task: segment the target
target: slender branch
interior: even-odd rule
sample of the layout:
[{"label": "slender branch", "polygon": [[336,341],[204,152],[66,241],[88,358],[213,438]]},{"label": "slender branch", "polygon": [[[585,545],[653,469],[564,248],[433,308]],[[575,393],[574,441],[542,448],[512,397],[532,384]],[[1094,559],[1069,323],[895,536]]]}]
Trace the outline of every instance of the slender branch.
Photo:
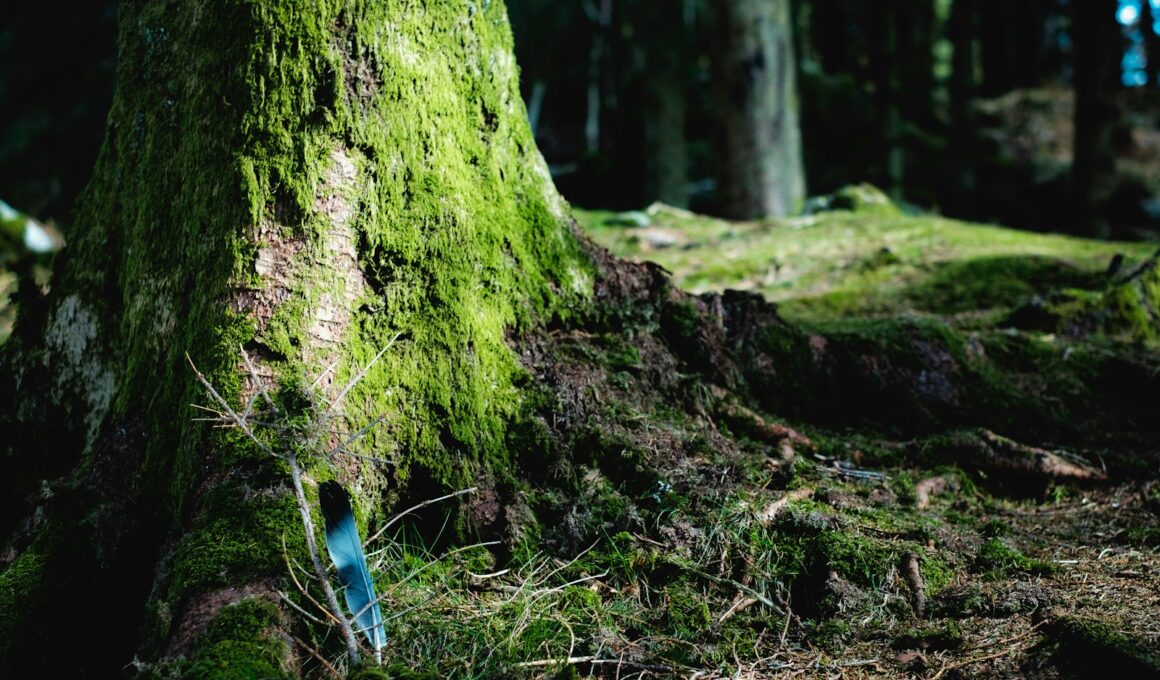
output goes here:
[{"label": "slender branch", "polygon": [[285,545],[285,539],[283,535],[283,555],[287,570],[292,580],[299,591],[303,596],[336,625],[341,625],[342,621],[338,618],[328,608],[317,601],[307,590],[298,579],[295,573],[295,566],[305,571],[296,561],[292,564]]},{"label": "slender branch", "polygon": [[381,414],[366,426],[350,436],[339,445],[333,448],[331,452],[338,452],[365,436],[372,429],[385,420],[387,414]]},{"label": "slender branch", "polygon": [[317,388],[321,382],[329,373],[335,369],[340,359],[336,359],[328,365],[328,366],[311,384],[311,389]]},{"label": "slender branch", "polygon": [[287,594],[281,591],[278,591],[278,595],[283,602],[297,611],[306,618],[320,625],[327,625],[326,623],[309,612],[289,598]]},{"label": "slender branch", "polygon": [[242,420],[236,412],[196,367],[187,352],[186,358],[199,381],[209,394],[223,409],[226,416],[237,426],[263,451],[273,456],[278,457],[268,445],[258,439],[246,421]]},{"label": "slender branch", "polygon": [[239,346],[240,353],[253,381],[258,391],[267,405],[276,413],[278,412],[277,407],[267,392],[264,382],[258,374],[248,354],[243,347]]},{"label": "slender branch", "polygon": [[284,454],[290,468],[294,489],[305,531],[308,549],[318,582],[324,592],[328,605],[340,623],[340,627],[347,646],[347,650],[352,662],[356,663],[360,659],[358,644],[349,621],[342,617],[336,595],[331,585],[318,553],[312,516],[302,486],[301,475],[296,456],[291,450]]},{"label": "slender branch", "polygon": [[291,636],[294,642],[314,658],[321,663],[331,676],[340,680],[345,677],[315,649],[296,636]]}]

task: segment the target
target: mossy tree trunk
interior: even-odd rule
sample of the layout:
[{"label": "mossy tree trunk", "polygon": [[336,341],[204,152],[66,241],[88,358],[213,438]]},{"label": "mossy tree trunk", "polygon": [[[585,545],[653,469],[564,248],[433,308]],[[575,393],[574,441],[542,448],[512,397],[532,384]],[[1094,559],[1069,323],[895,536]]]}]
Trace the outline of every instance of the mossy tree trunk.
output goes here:
[{"label": "mossy tree trunk", "polygon": [[[194,419],[205,398],[185,355],[231,400],[237,403],[257,388],[239,363],[243,346],[285,402],[310,417],[310,384],[331,397],[397,335],[399,339],[338,406],[351,433],[383,417],[355,451],[394,462],[385,468],[354,457],[338,461],[308,456],[311,479],[340,478],[361,498],[382,500],[505,473],[505,426],[521,407],[521,369],[505,338],[591,294],[592,274],[527,126],[502,1],[457,2],[329,0],[137,1],[120,7],[118,88],[101,154],[48,300],[28,306],[1,358],[0,424],[4,432],[6,517],[35,515],[46,519],[1,527],[12,549],[0,581],[0,676],[33,669],[59,677],[86,672],[113,675],[137,653],[150,660],[184,655],[201,671],[232,663],[235,677],[293,674],[294,662],[270,579],[284,572],[280,539],[302,535],[283,462],[264,456],[233,431],[215,431]],[[198,637],[225,613],[245,623],[236,634]],[[247,596],[260,604],[239,611],[230,605]]]}]

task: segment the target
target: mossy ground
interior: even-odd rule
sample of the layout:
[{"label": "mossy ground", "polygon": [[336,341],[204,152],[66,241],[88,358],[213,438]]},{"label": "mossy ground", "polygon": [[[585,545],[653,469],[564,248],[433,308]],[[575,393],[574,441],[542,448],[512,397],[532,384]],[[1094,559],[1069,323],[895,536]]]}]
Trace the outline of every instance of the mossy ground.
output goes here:
[{"label": "mossy ground", "polygon": [[[913,677],[962,663],[968,675],[982,677],[1071,677],[1073,638],[1090,628],[1051,623],[1074,617],[1097,622],[1132,665],[1156,650],[1155,585],[1160,559],[1154,548],[1131,543],[1128,527],[1157,523],[1134,484],[1074,496],[1059,492],[1055,501],[1012,501],[969,486],[935,496],[924,510],[893,490],[920,470],[897,467],[878,469],[888,477],[869,481],[849,478],[830,465],[804,460],[795,467],[793,486],[813,493],[788,502],[772,520],[764,511],[784,495],[780,473],[755,460],[747,463],[728,455],[697,460],[699,482],[685,479],[654,453],[648,463],[667,483],[632,484],[605,480],[598,464],[584,470],[599,504],[583,502],[557,526],[540,526],[538,535],[501,563],[487,547],[435,548],[444,537],[411,525],[376,545],[371,562],[385,599],[388,635],[387,666],[423,677],[603,677],[646,672],[655,677],[763,678],[794,671],[850,677]],[[918,554],[928,608],[917,618],[900,561],[907,551]],[[308,640],[334,659],[341,645],[327,629],[301,622]],[[581,548],[564,548],[576,529],[590,532]],[[1092,655],[1103,653],[1104,638],[1084,639]],[[304,658],[308,675],[326,675],[318,663]]]},{"label": "mossy ground", "polygon": [[[877,210],[859,220],[858,214],[819,215],[813,226],[825,234],[830,219],[861,234],[838,239],[845,250],[873,257],[895,230],[958,244],[968,261],[977,252],[1015,276],[993,290],[973,280],[948,292],[944,274],[964,267],[948,244],[938,266],[912,261],[909,292],[870,286],[859,269],[816,263],[808,301],[858,281],[875,304],[844,308],[785,299],[796,321],[756,340],[782,361],[800,360],[791,386],[799,400],[816,402],[785,422],[741,406],[717,387],[726,379],[704,321],[704,298],[687,298],[641,272],[652,302],[625,306],[614,295],[606,307],[518,342],[529,396],[505,443],[516,459],[510,478],[483,485],[460,509],[427,507],[370,548],[390,637],[384,664],[397,677],[770,677],[799,672],[807,676],[912,677],[952,671],[971,677],[1075,677],[1077,659],[1113,655],[1125,668],[1150,670],[1160,638],[1154,615],[1160,571],[1156,430],[1140,418],[1156,405],[1146,385],[1157,364],[1148,338],[1128,337],[1099,324],[1070,335],[1018,328],[1002,321],[1032,297],[1067,287],[1102,295],[1115,287],[1102,278],[1111,252],[1140,262],[1151,250],[1139,245],[1097,244],[949,222],[940,236],[927,219]],[[982,426],[1112,472],[1111,481],[1080,484],[1060,479],[1019,477],[972,456]],[[848,378],[851,356],[878,358],[856,398],[818,397],[827,369]],[[859,399],[878,400],[892,380],[918,394],[926,415],[865,405],[876,417],[856,418]],[[304,643],[341,668],[341,643],[331,628],[299,618],[291,627]],[[808,249],[811,233],[735,224]],[[918,617],[905,563],[907,554],[916,555],[925,611]],[[463,525],[504,543],[464,547]],[[313,656],[299,655],[309,677],[329,673]],[[290,587],[287,594],[305,609],[311,605]],[[1120,401],[1116,390],[1144,385]],[[1097,434],[1081,432],[1085,423],[1103,427]],[[928,405],[953,392],[945,408]],[[777,404],[752,394],[751,404]]]},{"label": "mossy ground", "polygon": [[844,319],[854,316],[938,315],[967,326],[977,325],[1027,302],[1030,297],[1071,288],[1094,288],[1103,283],[1111,259],[1118,254],[1125,257],[1124,271],[1157,251],[1155,244],[1095,241],[1050,234],[1040,234],[947,219],[932,215],[908,215],[895,210],[834,210],[791,219],[741,223],[724,221],[657,205],[646,212],[648,225],[629,229],[615,212],[577,211],[578,218],[593,238],[619,255],[654,260],[672,272],[677,286],[694,293],[730,288],[754,291],[777,303],[782,314],[792,320]]}]

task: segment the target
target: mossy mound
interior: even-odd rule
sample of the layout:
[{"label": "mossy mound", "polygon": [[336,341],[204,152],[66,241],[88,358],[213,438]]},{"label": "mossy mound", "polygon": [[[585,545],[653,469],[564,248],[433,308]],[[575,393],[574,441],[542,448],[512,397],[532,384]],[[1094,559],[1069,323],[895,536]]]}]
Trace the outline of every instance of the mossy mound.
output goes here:
[{"label": "mossy mound", "polygon": [[[652,259],[673,273],[676,285],[709,295],[728,289],[754,291],[777,303],[777,310],[790,324],[770,325],[764,332],[768,369],[748,376],[765,411],[831,426],[870,428],[896,436],[924,435],[955,427],[981,426],[1024,439],[1104,452],[1131,441],[1130,451],[1145,449],[1148,438],[1158,436],[1145,414],[1160,403],[1160,390],[1150,378],[1160,365],[1156,351],[1160,337],[1160,278],[1150,244],[1101,242],[966,223],[928,215],[906,215],[877,199],[861,203],[848,197],[879,194],[866,187],[851,187],[817,203],[833,208],[789,220],[731,223],[658,206],[650,207],[651,227],[680,235],[680,247],[657,248],[636,237],[640,230],[609,226],[600,212],[579,214],[594,238],[622,256]],[[1114,463],[1134,466],[1131,453]]]}]

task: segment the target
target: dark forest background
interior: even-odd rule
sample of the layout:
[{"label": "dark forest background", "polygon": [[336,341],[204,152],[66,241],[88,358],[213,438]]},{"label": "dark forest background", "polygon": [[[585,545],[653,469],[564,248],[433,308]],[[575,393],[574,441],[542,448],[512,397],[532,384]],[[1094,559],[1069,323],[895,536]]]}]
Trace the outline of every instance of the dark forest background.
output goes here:
[{"label": "dark forest background", "polygon": [[[1160,224],[1160,14],[1156,0],[792,0],[789,16],[797,73],[798,105],[806,186],[810,195],[824,194],[850,183],[871,182],[909,207],[1023,228],[1153,240]],[[713,89],[713,50],[725,39],[711,27],[715,3],[708,0],[509,0],[523,90],[538,141],[564,194],[575,204],[591,208],[633,209],[657,200],[709,213],[724,214],[715,179],[722,171],[714,130],[719,124]],[[0,200],[65,230],[73,203],[86,181],[98,150],[115,80],[115,3],[10,0],[0,20]]]}]

